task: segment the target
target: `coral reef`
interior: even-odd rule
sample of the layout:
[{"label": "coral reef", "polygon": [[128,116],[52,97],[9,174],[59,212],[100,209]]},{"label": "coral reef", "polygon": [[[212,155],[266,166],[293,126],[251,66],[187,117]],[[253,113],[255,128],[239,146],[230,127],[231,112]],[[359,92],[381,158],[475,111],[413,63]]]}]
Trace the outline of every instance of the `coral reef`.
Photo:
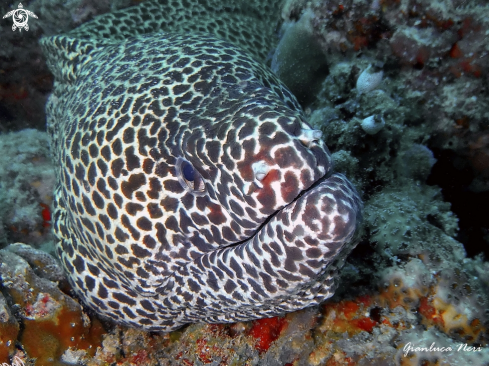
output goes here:
[{"label": "coral reef", "polygon": [[[192,324],[167,334],[148,333],[115,325],[86,312],[73,296],[57,269],[56,262],[42,252],[17,244],[0,251],[0,364],[18,358],[31,365],[79,364],[88,366],[117,365],[233,365],[319,366],[360,365],[435,366],[489,365],[489,276],[489,264],[480,252],[489,253],[489,215],[474,215],[475,209],[485,208],[489,186],[489,132],[488,58],[489,7],[485,1],[439,0],[307,1],[289,0],[283,10],[284,37],[275,61],[293,84],[303,75],[315,82],[320,81],[317,92],[303,96],[310,123],[320,130],[333,155],[336,171],[346,173],[362,193],[365,204],[364,236],[341,272],[340,286],[335,296],[320,306],[274,318],[224,325]],[[26,6],[40,17],[26,36],[10,32],[10,23],[2,23],[3,45],[1,52],[0,112],[3,130],[26,127],[26,117],[32,125],[42,126],[44,96],[50,89],[51,79],[34,44],[38,35],[69,29],[99,12],[109,10],[108,2],[99,8],[91,1],[57,1],[37,0]],[[49,250],[46,228],[49,223],[50,167],[45,133],[31,131],[0,135],[0,171],[9,172],[0,175],[0,231],[5,245],[19,240]],[[292,60],[288,69],[284,66],[299,41],[319,47]],[[380,115],[386,124],[373,135],[362,127],[363,120]],[[364,73],[382,76],[369,80]],[[298,64],[301,72],[290,73]],[[466,203],[467,191],[473,199]]]},{"label": "coral reef", "polygon": [[454,250],[451,237],[457,233],[457,220],[450,210],[450,205],[441,200],[440,189],[425,185],[417,185],[411,181],[407,181],[405,186],[397,186],[389,185],[379,192],[372,195],[367,205],[365,221],[366,225],[370,230],[369,240],[376,245],[376,250],[380,255],[393,256],[399,256],[403,255],[416,256],[427,251],[435,250],[439,253],[455,250],[458,258],[463,258],[465,254],[462,247],[457,246]]},{"label": "coral reef", "polygon": [[[2,280],[3,315],[0,321],[1,329],[7,332],[1,334],[1,342],[0,347],[7,347],[7,352],[3,351],[1,362],[9,362],[9,358],[18,357],[22,360],[36,359],[36,365],[61,365],[61,357],[68,349],[76,349],[87,350],[88,354],[93,354],[104,332],[98,321],[92,322],[84,312],[79,303],[61,291],[57,282],[50,281],[57,278],[61,287],[66,287],[63,273],[54,259],[47,254],[39,250],[33,249],[26,245],[14,244],[0,251],[0,276]],[[11,347],[13,343],[22,344],[21,350]],[[48,276],[51,280],[41,277],[43,274]],[[15,317],[15,321],[11,318],[13,313]]]},{"label": "coral reef", "polygon": [[54,187],[54,170],[50,158],[48,138],[47,133],[32,129],[27,129],[17,132],[13,132],[0,135],[0,175],[0,246],[5,245],[9,242],[19,240],[40,246],[49,242],[51,236],[50,225],[50,208]]},{"label": "coral reef", "polygon": [[313,100],[320,87],[322,77],[326,75],[327,68],[324,54],[318,44],[318,40],[313,34],[311,21],[314,17],[314,13],[310,9],[305,11],[297,21],[291,20],[287,20],[283,23],[281,31],[282,35],[279,43],[273,55],[271,63],[271,68],[288,87],[294,94],[301,103],[308,103]]},{"label": "coral reef", "polygon": [[[435,364],[456,366],[470,364],[489,365],[488,328],[485,312],[488,304],[487,291],[488,283],[480,283],[476,274],[488,269],[488,264],[479,260],[465,260],[459,269],[450,267],[451,261],[438,261],[430,255],[414,258],[396,267],[392,266],[376,274],[369,286],[364,286],[360,295],[338,295],[321,306],[303,310],[280,317],[223,325],[205,324],[193,324],[171,333],[151,333],[119,326],[106,330],[96,318],[89,318],[78,304],[59,290],[57,284],[35,274],[22,257],[44,257],[43,253],[20,244],[14,244],[0,251],[1,264],[0,268],[6,300],[0,296],[0,355],[5,363],[9,355],[37,365],[83,364],[89,366],[98,366],[116,363],[120,365],[279,365],[418,365]],[[355,277],[345,274],[344,285],[351,286]],[[435,346],[439,351],[420,351],[415,348]],[[32,266],[52,265],[52,259]],[[64,279],[59,279],[62,288]]]},{"label": "coral reef", "polygon": [[[481,251],[480,245],[485,243],[484,253],[489,254],[487,234],[489,227],[489,219],[482,219],[476,222],[470,219],[470,211],[477,207],[477,198],[489,203],[489,151],[488,146],[489,94],[486,86],[489,75],[489,50],[486,35],[489,28],[488,18],[489,6],[486,2],[441,0],[435,1],[334,1],[314,1],[307,3],[302,1],[288,2],[287,11],[283,15],[285,19],[296,19],[300,13],[315,13],[311,18],[313,31],[326,57],[329,74],[323,85],[323,92],[311,107],[313,111],[327,108],[343,122],[361,121],[374,114],[370,109],[377,107],[383,111],[386,125],[399,133],[419,133],[418,137],[410,136],[406,139],[415,144],[428,146],[439,162],[430,181],[446,189],[446,195],[464,197],[468,204],[465,209],[461,202],[452,208],[460,214],[461,236],[472,255]],[[356,96],[355,83],[361,82],[371,64],[383,71],[384,79],[379,90],[362,93],[361,97]],[[443,178],[448,174],[461,176],[452,183]],[[481,194],[473,196],[470,191]],[[328,142],[336,140],[332,137]]]}]

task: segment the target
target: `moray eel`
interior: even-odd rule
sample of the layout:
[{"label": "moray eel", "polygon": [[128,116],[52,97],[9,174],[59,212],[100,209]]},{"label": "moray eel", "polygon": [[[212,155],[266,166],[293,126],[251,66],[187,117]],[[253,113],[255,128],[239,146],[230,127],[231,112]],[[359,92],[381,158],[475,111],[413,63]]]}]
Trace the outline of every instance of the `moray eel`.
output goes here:
[{"label": "moray eel", "polygon": [[214,0],[149,1],[131,8],[101,16],[67,34],[43,38],[40,43],[55,78],[54,90],[47,103],[48,129],[57,170],[53,224],[59,257],[78,296],[96,312],[126,325],[153,331],[170,331],[190,322],[233,322],[274,316],[317,304],[333,295],[337,271],[356,242],[354,235],[359,224],[362,204],[353,186],[343,175],[333,174],[330,153],[321,138],[321,132],[310,128],[297,100],[263,62],[274,43],[280,1],[236,0],[229,6]]}]

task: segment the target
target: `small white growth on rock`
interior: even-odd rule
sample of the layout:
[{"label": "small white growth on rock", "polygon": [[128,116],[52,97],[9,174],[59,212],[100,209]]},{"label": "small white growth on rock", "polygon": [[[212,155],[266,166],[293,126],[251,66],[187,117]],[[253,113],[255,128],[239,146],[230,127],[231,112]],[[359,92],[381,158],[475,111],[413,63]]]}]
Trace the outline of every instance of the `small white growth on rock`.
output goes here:
[{"label": "small white growth on rock", "polygon": [[361,122],[361,126],[364,131],[368,134],[373,135],[377,133],[385,126],[385,122],[382,116],[378,114],[377,115],[373,115],[366,118]]},{"label": "small white growth on rock", "polygon": [[82,358],[86,356],[87,352],[86,350],[77,350],[71,347],[67,349],[61,357],[61,360],[65,363],[71,365],[78,365],[82,362]]},{"label": "small white growth on rock", "polygon": [[359,94],[367,93],[373,90],[378,87],[382,80],[383,76],[383,71],[375,72],[371,72],[371,65],[368,66],[360,75],[358,79],[357,78],[356,88]]}]

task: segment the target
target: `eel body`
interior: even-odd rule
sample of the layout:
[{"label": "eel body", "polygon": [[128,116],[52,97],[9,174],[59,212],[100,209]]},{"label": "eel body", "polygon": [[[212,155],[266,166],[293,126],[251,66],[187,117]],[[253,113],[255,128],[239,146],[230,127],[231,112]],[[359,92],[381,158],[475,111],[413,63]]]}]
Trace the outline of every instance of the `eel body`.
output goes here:
[{"label": "eel body", "polygon": [[57,172],[53,225],[57,242],[57,252],[75,291],[94,311],[127,325],[154,331],[170,331],[190,322],[231,322],[274,316],[317,304],[334,294],[336,272],[356,242],[352,239],[361,217],[361,201],[353,187],[343,175],[331,174],[331,158],[319,132],[310,128],[295,97],[263,62],[273,45],[279,1],[235,1],[228,8],[215,0],[149,1],[128,9],[102,16],[67,34],[41,39],[41,44],[55,78],[54,90],[47,104],[48,125]]}]

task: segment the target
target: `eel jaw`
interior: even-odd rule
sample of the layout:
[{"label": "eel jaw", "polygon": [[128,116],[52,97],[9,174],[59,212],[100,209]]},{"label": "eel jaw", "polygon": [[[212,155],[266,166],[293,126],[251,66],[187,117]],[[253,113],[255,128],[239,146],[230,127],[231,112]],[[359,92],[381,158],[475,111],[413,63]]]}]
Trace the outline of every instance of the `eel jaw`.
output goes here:
[{"label": "eel jaw", "polygon": [[[202,299],[217,301],[224,296],[234,296],[240,300],[221,305],[205,319],[209,322],[226,322],[274,316],[318,304],[332,296],[336,287],[336,270],[342,266],[344,260],[358,242],[354,235],[361,221],[362,202],[355,189],[342,174],[334,174],[320,182],[270,218],[253,237],[222,249],[216,252],[208,253],[177,269],[175,273],[180,283],[170,281],[163,290],[168,306],[178,308],[178,304],[171,304],[175,294],[179,293],[187,282],[198,276],[199,282],[212,284],[214,292],[204,291],[192,293],[192,306],[197,306]],[[213,268],[229,268],[230,273],[213,274]],[[241,288],[236,285],[236,281],[247,284]],[[201,268],[208,268],[203,273]]]}]

